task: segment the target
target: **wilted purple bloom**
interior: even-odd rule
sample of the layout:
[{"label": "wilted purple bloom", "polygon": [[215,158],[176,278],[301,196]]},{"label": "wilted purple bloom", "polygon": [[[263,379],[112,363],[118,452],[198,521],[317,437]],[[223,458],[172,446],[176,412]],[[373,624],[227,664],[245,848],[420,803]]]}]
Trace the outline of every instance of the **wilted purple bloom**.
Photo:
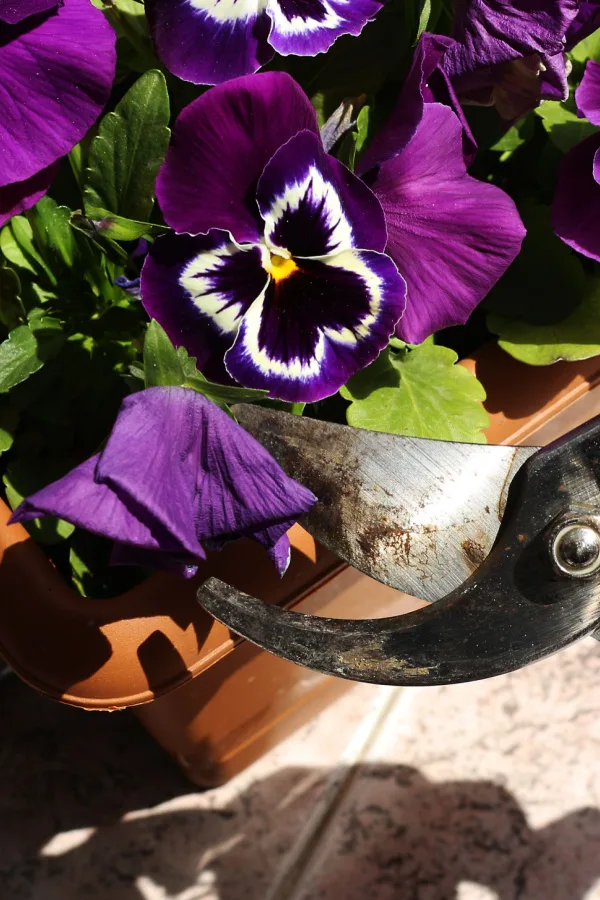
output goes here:
[{"label": "wilted purple bloom", "polygon": [[[600,205],[600,133],[593,135],[575,146],[566,154],[561,163],[552,210],[552,219],[555,232],[567,244],[587,256],[600,261],[600,220],[598,216]],[[587,64],[583,79],[575,95],[578,110],[594,125],[600,126],[600,64],[590,59]]]},{"label": "wilted purple bloom", "polygon": [[206,557],[203,544],[212,547],[245,536],[265,545],[280,574],[285,573],[291,552],[286,532],[317,500],[311,492],[288,477],[267,451],[224,412],[195,391],[176,387],[155,387],[126,397],[104,449],[60,479],[21,502],[10,521],[24,521],[43,516],[56,516],[114,541],[113,563],[136,564],[164,569],[188,576],[195,574],[197,561]]},{"label": "wilted purple bloom", "polygon": [[404,309],[406,287],[392,260],[385,256],[386,228],[381,206],[369,188],[323,149],[314,108],[288,74],[271,73],[244,77],[210,90],[185,109],[174,126],[173,141],[157,181],[157,194],[166,220],[179,234],[160,237],[152,247],[142,271],[142,296],[145,309],[162,325],[176,345],[184,345],[211,377],[224,377],[223,360],[228,374],[244,385],[268,390],[273,397],[292,402],[311,402],[333,394],[357,371],[373,361],[387,344]]},{"label": "wilted purple bloom", "polygon": [[337,38],[344,34],[358,35],[368,21],[374,17],[383,4],[377,0],[146,0],[146,9],[157,53],[172,73],[185,80],[200,84],[218,84],[233,78],[255,72],[272,58],[275,51],[283,55],[314,55],[328,50]]},{"label": "wilted purple bloom", "polygon": [[537,106],[542,99],[566,99],[568,92],[565,50],[567,34],[578,12],[578,0],[456,0],[457,11],[453,42],[444,56],[443,64],[462,103],[478,105],[494,105],[505,122],[513,122]]},{"label": "wilted purple bloom", "polygon": [[55,163],[82,138],[98,117],[110,93],[116,64],[115,35],[101,11],[92,6],[89,0],[0,0],[0,82],[2,86],[2,103],[0,107],[0,225],[13,215],[31,207],[48,189],[56,170]]}]

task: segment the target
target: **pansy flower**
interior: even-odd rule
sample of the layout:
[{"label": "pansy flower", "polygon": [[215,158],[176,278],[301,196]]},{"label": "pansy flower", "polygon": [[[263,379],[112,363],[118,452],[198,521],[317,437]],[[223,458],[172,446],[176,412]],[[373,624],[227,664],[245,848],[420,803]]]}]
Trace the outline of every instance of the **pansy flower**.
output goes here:
[{"label": "pansy flower", "polygon": [[47,190],[56,171],[55,161],[70,151],[96,121],[110,94],[116,64],[115,33],[100,10],[91,5],[90,0],[0,0],[0,226],[13,215],[31,207]]},{"label": "pansy flower", "polygon": [[284,72],[243,77],[210,90],[185,109],[175,125],[172,143],[157,181],[157,195],[167,222],[181,234],[164,236],[155,242],[142,270],[142,296],[145,309],[160,322],[176,345],[184,345],[211,377],[224,377],[223,362],[229,375],[244,385],[268,390],[271,396],[291,402],[311,402],[334,393],[358,370],[372,361],[387,344],[405,307],[405,284],[392,260],[384,254],[387,236],[382,208],[370,189],[323,149],[314,109],[300,88]]},{"label": "pansy flower", "polygon": [[[166,221],[180,234],[161,236],[152,247],[142,272],[142,300],[149,314],[158,320],[176,345],[183,345],[214,380],[227,374],[246,386],[264,388],[276,399],[310,402],[332,394],[385,347],[392,332],[415,344],[439,328],[463,322],[517,255],[525,232],[512,200],[498,188],[469,177],[463,156],[461,123],[452,110],[438,103],[425,103],[420,90],[401,99],[402,111],[392,116],[375,153],[367,153],[361,165],[362,181],[323,151],[313,107],[289,75],[270,73],[242,78],[210,90],[184,110],[174,127],[173,140],[157,182],[157,192]],[[405,303],[403,277],[408,285],[408,307],[401,319]]]},{"label": "pansy flower", "polygon": [[206,556],[204,547],[219,547],[231,540],[247,536],[264,545],[281,575],[289,565],[290,549],[287,531],[317,500],[311,492],[287,476],[266,450],[223,411],[195,391],[177,387],[154,387],[126,397],[104,449],[58,480],[22,501],[10,520],[21,522],[44,516],[56,516],[114,542],[112,563],[123,565],[131,564],[168,570],[189,577],[195,573],[198,561]]},{"label": "pansy flower", "polygon": [[272,59],[275,51],[283,55],[314,55],[328,50],[337,38],[344,34],[358,35],[366,24],[384,5],[376,0],[146,0],[146,9],[157,54],[172,73],[185,80],[200,84],[217,84],[242,75],[253,73]]},{"label": "pansy flower", "polygon": [[[552,210],[552,219],[555,232],[566,244],[590,258],[600,261],[600,219],[597,212],[600,207],[600,131],[571,148],[561,162]],[[583,79],[575,94],[578,109],[593,125],[600,126],[600,64],[591,59],[587,64]]]}]

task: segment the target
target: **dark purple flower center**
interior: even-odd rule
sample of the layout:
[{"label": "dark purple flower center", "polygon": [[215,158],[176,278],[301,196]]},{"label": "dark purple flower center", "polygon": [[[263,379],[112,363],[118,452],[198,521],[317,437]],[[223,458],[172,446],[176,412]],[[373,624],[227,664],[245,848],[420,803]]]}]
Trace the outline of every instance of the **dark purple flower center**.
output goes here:
[{"label": "dark purple flower center", "polygon": [[327,11],[321,0],[278,0],[281,11],[286,18],[291,21],[295,18],[301,18],[305,20],[312,20],[320,22],[325,20],[327,15]]}]

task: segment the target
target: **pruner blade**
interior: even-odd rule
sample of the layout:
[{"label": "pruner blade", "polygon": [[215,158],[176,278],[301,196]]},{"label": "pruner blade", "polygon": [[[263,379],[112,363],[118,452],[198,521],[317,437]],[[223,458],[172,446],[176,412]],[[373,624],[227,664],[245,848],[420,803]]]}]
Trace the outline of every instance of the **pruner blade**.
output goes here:
[{"label": "pruner blade", "polygon": [[[445,569],[436,583],[450,582],[450,591],[434,605],[403,616],[380,619],[348,620],[307,616],[265,604],[213,578],[199,589],[198,599],[206,609],[235,632],[277,655],[321,672],[360,681],[399,685],[440,684],[480,679],[507,672],[544,657],[596,629],[600,620],[600,425],[598,419],[538,453],[529,447],[529,458],[513,478],[505,504],[496,468],[492,466],[487,488],[504,510],[500,532],[490,538],[491,552],[460,585],[451,584],[456,575]],[[345,556],[354,564],[355,535],[364,535],[361,523],[366,513],[371,518],[377,507],[375,482],[385,496],[379,507],[387,517],[394,515],[394,502],[401,504],[403,520],[418,524],[418,492],[429,498],[456,498],[454,524],[450,513],[438,516],[438,525],[445,526],[445,541],[436,560],[443,568],[457,551],[452,529],[463,527],[474,509],[482,508],[478,493],[471,490],[466,502],[455,486],[460,483],[468,492],[468,481],[435,460],[452,459],[469,472],[481,457],[470,450],[494,451],[502,448],[447,445],[450,456],[436,456],[438,442],[412,441],[319,423],[307,427],[291,423],[287,417],[261,410],[254,421],[263,417],[263,432],[253,431],[290,474],[307,484],[321,499],[322,509],[309,520],[309,529],[334,549],[345,548]],[[585,522],[599,536],[599,565],[574,573],[557,568],[556,541],[569,527]],[[388,551],[395,572],[393,584],[410,584],[399,572],[412,563],[400,552],[396,561]],[[365,564],[366,550],[358,561],[363,570],[385,581],[388,563]],[[421,459],[421,483],[413,473],[408,492],[399,486],[407,467],[417,474]],[[322,491],[333,490],[338,484],[338,503],[333,492],[324,504]],[[250,413],[238,417],[248,429]],[[485,493],[486,478],[480,475],[476,477]],[[353,477],[352,492],[348,498],[346,484]],[[505,482],[513,475],[510,467],[505,469]],[[371,448],[368,463],[361,455]],[[446,483],[452,486],[448,495],[443,492]],[[518,461],[513,449],[512,468]]]}]

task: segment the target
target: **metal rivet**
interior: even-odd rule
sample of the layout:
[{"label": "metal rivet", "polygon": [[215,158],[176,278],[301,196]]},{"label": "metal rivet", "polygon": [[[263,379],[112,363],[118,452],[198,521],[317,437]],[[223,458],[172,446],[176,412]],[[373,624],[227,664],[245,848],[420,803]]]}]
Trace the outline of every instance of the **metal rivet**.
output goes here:
[{"label": "metal rivet", "polygon": [[558,569],[563,573],[573,577],[585,577],[595,573],[600,569],[600,534],[588,524],[573,522],[560,529],[554,536],[551,549],[553,561]]}]

